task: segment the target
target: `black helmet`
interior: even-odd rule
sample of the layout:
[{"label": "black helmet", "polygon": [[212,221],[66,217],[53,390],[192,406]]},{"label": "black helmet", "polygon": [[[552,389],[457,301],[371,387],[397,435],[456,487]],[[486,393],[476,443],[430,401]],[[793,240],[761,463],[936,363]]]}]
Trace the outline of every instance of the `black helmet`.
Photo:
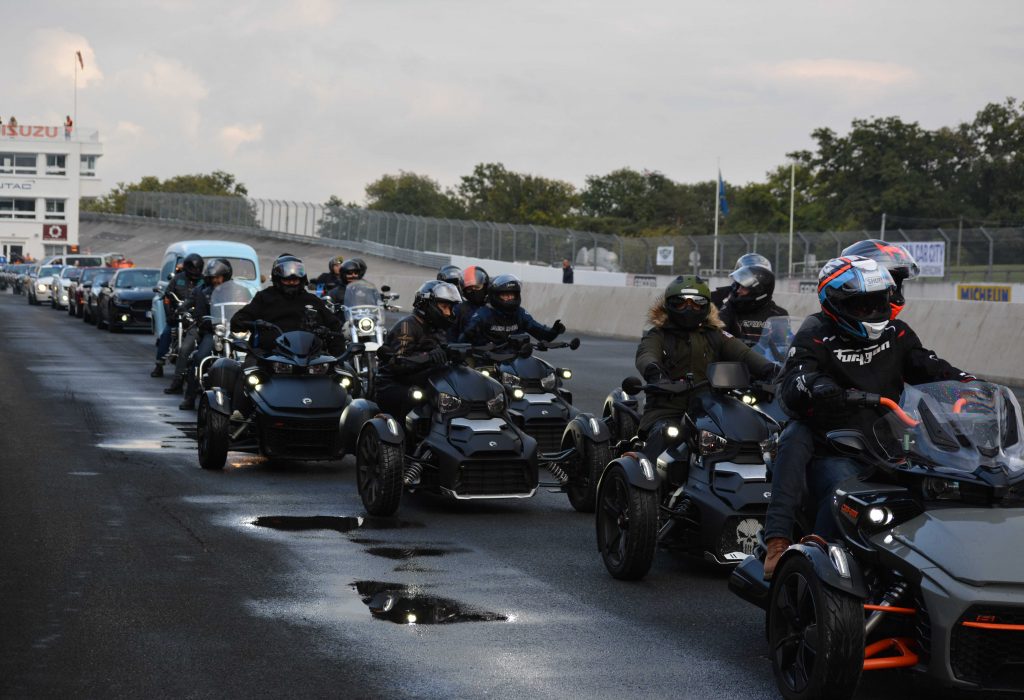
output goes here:
[{"label": "black helmet", "polygon": [[203,276],[204,262],[203,258],[199,255],[195,253],[190,253],[181,261],[182,269],[187,276],[193,280],[197,280]]},{"label": "black helmet", "polygon": [[686,330],[694,330],[706,319],[710,312],[711,293],[707,282],[697,275],[686,275],[677,277],[666,289],[664,297],[664,308],[671,320],[679,327]]},{"label": "black helmet", "polygon": [[896,317],[905,305],[905,300],[902,290],[903,281],[916,278],[920,272],[919,266],[914,258],[908,250],[902,246],[886,242],[879,239],[866,239],[853,244],[842,251],[841,256],[859,256],[874,260],[887,269],[892,276],[895,286],[892,302],[892,318]]},{"label": "black helmet", "polygon": [[366,262],[360,258],[352,258],[351,262],[355,263],[358,267],[358,275],[357,279],[363,279],[366,273],[368,268]]},{"label": "black helmet", "polygon": [[229,261],[223,258],[216,258],[208,260],[203,271],[204,280],[211,285],[213,277],[222,276],[224,283],[232,278],[232,267]]},{"label": "black helmet", "polygon": [[441,267],[438,272],[436,280],[443,281],[458,286],[461,280],[462,270],[457,266],[449,264]]},{"label": "black helmet", "polygon": [[737,260],[735,270],[744,267],[757,265],[766,268],[767,270],[772,271],[772,265],[768,258],[762,255],[755,253],[748,253],[740,256]]},{"label": "black helmet", "polygon": [[[727,303],[741,313],[748,313],[763,307],[771,301],[775,285],[775,276],[771,270],[760,265],[751,265],[738,268],[728,276],[733,280],[731,293]],[[740,289],[744,289],[747,291],[741,295]]]},{"label": "black helmet", "polygon": [[[508,274],[504,274],[494,278],[488,289],[487,298],[492,307],[499,310],[509,312],[515,311],[521,304],[521,281],[514,275]],[[499,296],[510,293],[514,295],[513,300],[503,301]]]},{"label": "black helmet", "polygon": [[328,260],[328,273],[332,275],[340,274],[340,268],[338,273],[335,273],[334,268],[335,265],[341,267],[345,261],[343,255],[338,255]]},{"label": "black helmet", "polygon": [[896,285],[887,269],[874,260],[859,256],[845,256],[828,261],[819,273],[818,291],[819,301],[823,312],[831,318],[845,335],[858,340],[877,340],[889,324],[891,311],[890,302]]},{"label": "black helmet", "polygon": [[354,259],[350,259],[342,264],[340,272],[343,279],[347,282],[356,280],[360,278],[361,267],[358,261]]},{"label": "black helmet", "polygon": [[[273,264],[271,274],[272,285],[282,293],[288,295],[295,295],[309,283],[302,261],[294,255],[286,254],[278,257]],[[287,286],[280,282],[285,279],[300,279],[300,284],[296,286]]]},{"label": "black helmet", "polygon": [[486,303],[488,290],[490,285],[490,279],[488,273],[481,267],[477,265],[473,265],[463,269],[459,285],[462,296],[471,303],[477,306],[481,306]]},{"label": "black helmet", "polygon": [[[437,280],[432,280],[423,284],[415,294],[413,304],[414,313],[422,318],[434,327],[443,328],[451,327],[455,320],[453,306],[461,301],[458,289],[452,284]],[[450,313],[446,314],[439,308],[443,304],[449,305]]]}]

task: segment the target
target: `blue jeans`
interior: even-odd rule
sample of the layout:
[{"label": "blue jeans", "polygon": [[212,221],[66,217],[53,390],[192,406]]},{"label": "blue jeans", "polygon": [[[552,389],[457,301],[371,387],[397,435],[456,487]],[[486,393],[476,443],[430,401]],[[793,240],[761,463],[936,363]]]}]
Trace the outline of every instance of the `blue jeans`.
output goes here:
[{"label": "blue jeans", "polygon": [[161,363],[168,352],[170,348],[171,340],[171,324],[166,324],[157,341],[156,346],[156,359],[157,363]]},{"label": "blue jeans", "polygon": [[814,532],[826,539],[838,539],[841,535],[831,511],[831,505],[836,487],[846,480],[854,477],[867,478],[875,469],[847,457],[835,456],[822,456],[811,460],[808,472],[808,484],[811,495],[817,505]]},{"label": "blue jeans", "polygon": [[771,498],[767,511],[764,532],[765,539],[782,538],[789,540],[793,538],[795,525],[807,492],[807,470],[813,459],[815,450],[813,432],[805,423],[795,420],[788,423],[780,435],[777,454],[772,467]]}]

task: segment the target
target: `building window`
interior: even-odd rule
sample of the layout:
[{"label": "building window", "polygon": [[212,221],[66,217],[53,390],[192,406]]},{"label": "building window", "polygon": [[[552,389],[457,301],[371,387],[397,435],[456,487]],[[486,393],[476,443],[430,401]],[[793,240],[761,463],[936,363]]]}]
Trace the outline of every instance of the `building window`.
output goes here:
[{"label": "building window", "polygon": [[44,244],[44,256],[62,255],[67,252],[67,246],[58,244]]},{"label": "building window", "polygon": [[46,199],[46,211],[45,220],[65,220],[65,200]]},{"label": "building window", "polygon": [[0,153],[0,174],[36,174],[37,170],[37,158],[36,154],[11,153]]},{"label": "building window", "polygon": [[82,155],[81,157],[80,174],[83,176],[95,176],[97,155]]},{"label": "building window", "polygon": [[46,175],[66,175],[66,162],[67,158],[66,154],[46,154]]},{"label": "building window", "polygon": [[35,209],[35,199],[15,199],[7,198],[5,199],[0,199],[0,219],[32,219],[36,218]]}]

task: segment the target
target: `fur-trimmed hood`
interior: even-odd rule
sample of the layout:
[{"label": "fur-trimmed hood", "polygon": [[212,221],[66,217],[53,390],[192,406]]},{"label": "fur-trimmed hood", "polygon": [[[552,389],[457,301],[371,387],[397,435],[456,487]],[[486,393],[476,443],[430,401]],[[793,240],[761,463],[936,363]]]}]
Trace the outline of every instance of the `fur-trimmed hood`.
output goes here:
[{"label": "fur-trimmed hood", "polygon": [[[647,319],[652,326],[659,328],[663,328],[671,323],[667,312],[664,307],[664,300],[659,299],[649,308]],[[724,325],[719,316],[717,308],[712,303],[707,317],[701,324],[700,328],[723,330]]]}]

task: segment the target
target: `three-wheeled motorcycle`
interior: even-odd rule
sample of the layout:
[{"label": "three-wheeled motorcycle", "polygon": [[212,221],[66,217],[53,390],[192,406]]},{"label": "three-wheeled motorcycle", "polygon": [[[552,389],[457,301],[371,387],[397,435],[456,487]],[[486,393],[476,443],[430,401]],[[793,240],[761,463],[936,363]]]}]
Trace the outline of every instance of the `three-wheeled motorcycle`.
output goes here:
[{"label": "three-wheeled motorcycle", "polygon": [[848,404],[887,406],[890,410],[875,425],[871,436],[847,429],[828,433],[833,450],[877,467],[870,481],[849,480],[837,488],[830,511],[842,538],[830,542],[811,534],[784,552],[770,583],[763,580],[763,546],[731,573],[730,590],[765,610],[770,660],[779,689],[786,698],[850,698],[864,672],[906,668],[941,686],[974,691],[1024,692],[1024,566],[1016,548],[1024,535],[1024,425],[1019,404],[1009,388],[987,383],[940,382],[906,387],[899,404],[876,395],[848,392]]}]

